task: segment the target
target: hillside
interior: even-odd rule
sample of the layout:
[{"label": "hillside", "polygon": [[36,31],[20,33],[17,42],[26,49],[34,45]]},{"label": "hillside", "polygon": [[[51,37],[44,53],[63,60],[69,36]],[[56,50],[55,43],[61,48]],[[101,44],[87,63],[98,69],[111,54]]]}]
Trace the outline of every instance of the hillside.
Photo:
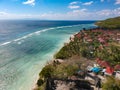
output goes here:
[{"label": "hillside", "polygon": [[[114,76],[114,69],[116,73],[118,69],[119,71],[120,69],[120,68],[116,68],[116,66],[120,66],[120,29],[117,28],[120,28],[120,17],[118,17],[116,18],[108,19],[104,21],[97,22],[96,24],[102,28],[85,29],[85,28],[79,32],[71,36],[69,40],[69,43],[65,43],[63,47],[61,48],[59,52],[57,52],[54,56],[54,60],[50,62],[44,67],[43,68],[39,74],[39,79],[37,82],[37,86],[38,86],[36,90],[57,90],[59,89],[50,89],[53,88],[60,88],[59,90],[62,90],[62,85],[65,86],[67,82],[61,83],[62,80],[67,80],[65,81],[71,80],[76,81],[74,80],[78,80],[82,82],[84,81],[88,83],[90,83],[89,86],[91,88],[92,85],[95,86],[95,80],[96,76],[100,78],[101,81],[102,79],[102,89],[100,90],[107,90],[108,88],[112,90],[115,90],[117,88],[116,90],[119,90],[120,90],[120,81],[118,78],[110,77],[113,76]],[[100,68],[100,71],[96,73],[97,72],[92,71],[93,76],[93,81],[89,81],[89,79],[86,79],[85,76],[89,74],[88,66],[96,67]],[[110,75],[107,77],[103,77],[102,74],[103,69],[105,68],[107,69],[108,67],[111,68],[111,73],[107,74]],[[73,90],[82,90],[80,89],[72,88],[72,89]],[[115,83],[115,87],[113,86],[113,82]],[[66,88],[71,88],[68,84],[68,87]],[[71,90],[71,89],[64,89],[65,90]],[[105,73],[108,73],[106,69]],[[74,84],[73,87],[76,86],[76,84]],[[86,90],[90,90],[92,89],[84,89]],[[106,79],[106,82],[103,81]],[[94,66],[97,65],[99,66]],[[95,74],[95,78],[94,76]],[[57,84],[56,82],[57,80]]]},{"label": "hillside", "polygon": [[120,59],[119,61],[120,55],[120,38],[119,40],[120,36],[120,31],[118,30],[112,29],[114,30],[108,30],[96,29],[92,29],[90,30],[81,30],[78,34],[74,35],[74,38],[70,38],[70,43],[67,44],[69,45],[66,45],[56,54],[56,58],[59,59],[66,59],[72,57],[74,55],[78,55],[82,57],[89,58],[87,59],[94,58],[98,58],[98,57],[109,62],[113,66],[119,63],[120,63]]},{"label": "hillside", "polygon": [[[82,30],[73,36],[70,37],[70,41],[69,43],[65,43],[64,47],[60,49],[60,50],[57,54],[56,52],[55,58],[52,62],[47,64],[42,70],[39,74],[39,79],[37,82],[38,87],[34,90],[49,90],[47,89],[44,89],[49,86],[47,78],[51,78],[54,79],[54,77],[56,82],[56,79],[60,79],[60,83],[62,79],[67,80],[72,80],[74,81],[76,77],[76,80],[83,80],[86,82],[88,82],[92,84],[90,85],[94,85],[90,82],[89,81],[89,80],[84,78],[85,74],[84,72],[86,72],[88,65],[93,66],[98,63],[97,62],[99,59],[99,66],[101,69],[102,71],[103,67],[110,67],[113,69],[117,70],[115,67],[120,64],[120,38],[119,40],[120,35],[120,31],[118,30],[113,29],[113,30],[106,29],[106,30],[98,28],[94,28],[96,29],[84,30]],[[119,80],[114,78],[107,79],[106,77],[107,81],[107,82],[103,84],[102,90],[107,90],[106,88],[114,88],[112,89],[110,90],[114,90],[117,86],[117,88],[119,88],[115,90],[120,90],[120,89],[118,86],[120,86],[120,81],[116,81],[114,80]],[[61,87],[62,84],[58,85],[58,83],[56,84],[51,84],[50,86],[56,86]],[[116,87],[114,87],[113,86],[113,81],[111,84],[111,81],[109,80],[115,81]],[[78,71],[84,71],[82,72],[84,73],[79,75]],[[101,76],[101,72],[100,72],[95,75]],[[75,89],[75,88],[71,90],[82,90],[80,89]],[[50,90],[59,90],[57,89],[49,89]],[[103,62],[107,63],[103,65],[102,62]],[[85,89],[88,90],[92,90],[90,89]],[[60,90],[62,90],[62,89],[58,89]],[[95,84],[94,80],[93,81]],[[69,90],[71,89],[66,89]],[[94,76],[93,78],[95,78]],[[53,82],[52,80],[51,82]],[[64,90],[66,90],[65,88]],[[96,90],[95,88],[94,90]],[[93,73],[94,75],[94,72]]]},{"label": "hillside", "polygon": [[113,29],[119,29],[120,27],[120,16],[118,17],[107,19],[102,21],[96,22],[96,25],[100,26],[99,27]]}]

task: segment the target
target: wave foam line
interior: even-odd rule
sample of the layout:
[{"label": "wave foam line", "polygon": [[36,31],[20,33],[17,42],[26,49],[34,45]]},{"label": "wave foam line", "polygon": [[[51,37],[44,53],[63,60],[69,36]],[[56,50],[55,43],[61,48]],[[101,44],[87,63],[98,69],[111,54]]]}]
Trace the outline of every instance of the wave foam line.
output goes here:
[{"label": "wave foam line", "polygon": [[13,42],[17,42],[21,40],[25,39],[35,34],[39,34],[46,31],[51,30],[56,28],[47,28],[49,29],[45,29],[32,33],[27,35],[17,39],[10,41],[0,44],[0,46],[8,45],[9,44]]},{"label": "wave foam line", "polygon": [[27,38],[30,37],[35,34],[39,34],[43,32],[45,32],[49,30],[57,29],[70,27],[79,26],[83,24],[79,24],[77,25],[66,26],[62,26],[53,28],[49,28],[38,31],[34,32],[20,38],[10,41],[0,44],[0,46],[8,45],[9,44],[13,42],[18,42],[19,41]]},{"label": "wave foam line", "polygon": [[11,43],[11,41],[7,42],[6,42],[2,44],[0,44],[0,46],[6,45]]}]

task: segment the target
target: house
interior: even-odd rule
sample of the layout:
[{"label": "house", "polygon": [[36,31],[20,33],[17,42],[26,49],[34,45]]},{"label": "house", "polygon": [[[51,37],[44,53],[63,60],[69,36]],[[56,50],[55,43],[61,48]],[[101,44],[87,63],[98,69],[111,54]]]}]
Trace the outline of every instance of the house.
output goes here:
[{"label": "house", "polygon": [[100,37],[99,39],[98,37],[98,41],[101,43],[104,43],[106,41],[104,39]]},{"label": "house", "polygon": [[73,34],[70,38],[70,41],[74,41],[74,35]]}]

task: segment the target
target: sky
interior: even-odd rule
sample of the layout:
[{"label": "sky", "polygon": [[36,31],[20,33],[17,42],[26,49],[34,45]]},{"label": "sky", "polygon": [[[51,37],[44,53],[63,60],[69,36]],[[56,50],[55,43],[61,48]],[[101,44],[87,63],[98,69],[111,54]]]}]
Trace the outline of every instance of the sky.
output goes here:
[{"label": "sky", "polygon": [[28,19],[49,20],[103,20],[103,19],[115,17],[120,16],[120,0],[0,0],[0,19]]}]

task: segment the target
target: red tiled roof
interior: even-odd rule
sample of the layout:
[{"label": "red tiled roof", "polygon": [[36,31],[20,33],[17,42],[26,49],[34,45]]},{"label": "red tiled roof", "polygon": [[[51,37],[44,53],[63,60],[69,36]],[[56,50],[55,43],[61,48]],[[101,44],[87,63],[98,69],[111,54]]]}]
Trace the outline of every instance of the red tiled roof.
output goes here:
[{"label": "red tiled roof", "polygon": [[99,42],[104,42],[106,41],[102,38],[98,38]]},{"label": "red tiled roof", "polygon": [[106,67],[110,66],[109,62],[105,61],[103,61],[99,64],[101,65],[99,66]]},{"label": "red tiled roof", "polygon": [[116,65],[114,68],[117,70],[120,70],[120,65]]},{"label": "red tiled roof", "polygon": [[92,42],[94,40],[90,39],[87,39],[88,42]]},{"label": "red tiled roof", "polygon": [[103,61],[99,58],[96,58],[96,62],[99,64]]},{"label": "red tiled roof", "polygon": [[109,65],[106,69],[106,73],[112,74],[114,71],[115,70],[111,67]]}]

